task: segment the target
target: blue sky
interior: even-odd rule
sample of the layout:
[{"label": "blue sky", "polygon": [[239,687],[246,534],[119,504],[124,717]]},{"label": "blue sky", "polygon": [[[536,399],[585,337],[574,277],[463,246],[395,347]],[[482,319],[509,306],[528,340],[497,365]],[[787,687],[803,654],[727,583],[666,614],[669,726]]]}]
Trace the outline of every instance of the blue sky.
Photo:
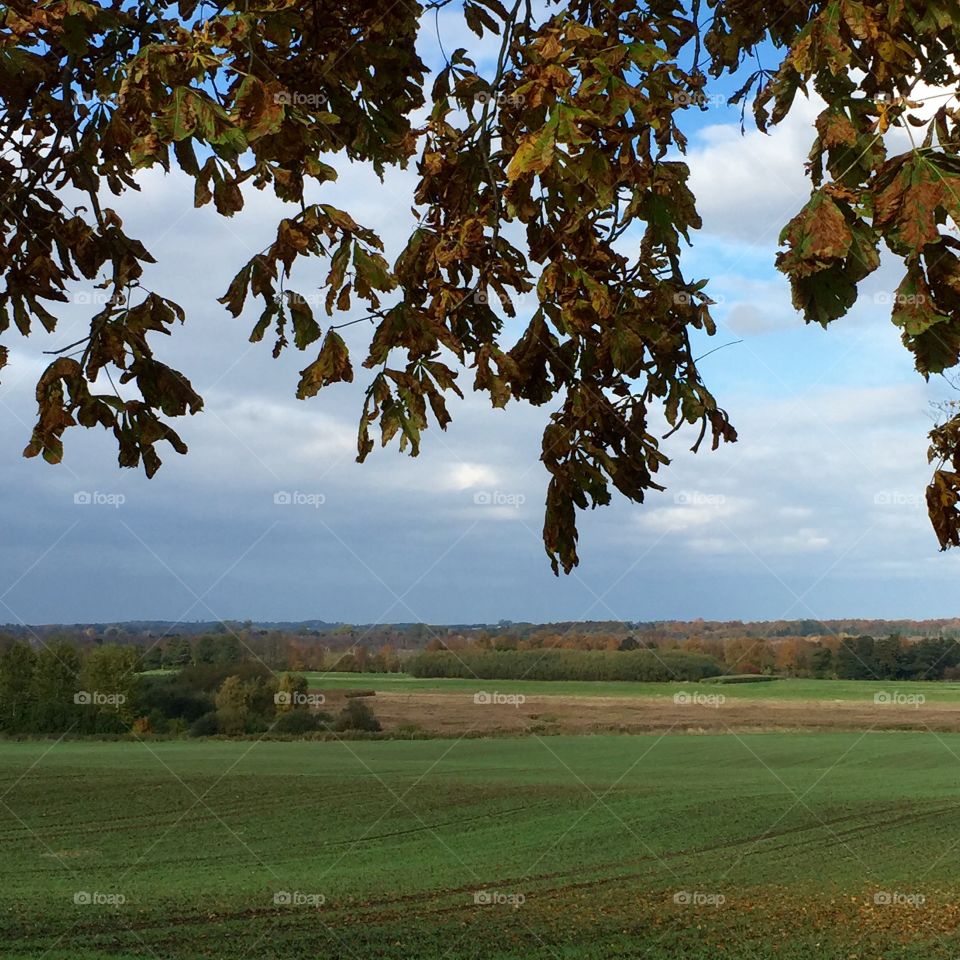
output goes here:
[{"label": "blue sky", "polygon": [[[704,349],[742,339],[703,361],[703,373],[741,433],[736,446],[692,456],[686,434],[666,445],[676,461],[664,476],[669,489],[641,506],[624,502],[581,516],[581,567],[572,577],[553,578],[540,542],[546,474],[538,462],[540,433],[549,411],[516,405],[495,412],[479,397],[452,404],[454,423],[445,435],[431,428],[418,461],[380,449],[363,466],[354,463],[356,427],[366,372],[304,404],[293,399],[299,371],[310,359],[293,351],[273,362],[268,346],[247,344],[253,312],[233,321],[216,301],[239,266],[268,241],[282,205],[254,191],[243,213],[229,222],[193,206],[186,178],[151,171],[142,177],[143,191],[115,203],[128,229],[157,257],[146,284],[182,302],[190,319],[179,337],[157,344],[158,356],[187,373],[206,400],[206,412],[177,426],[192,449],[185,459],[171,453],[154,481],[117,468],[113,441],[90,430],[67,433],[67,461],[59,467],[17,457],[29,437],[35,406],[32,387],[44,364],[41,351],[76,341],[91,310],[81,302],[67,307],[54,337],[9,342],[12,360],[0,386],[0,440],[11,453],[0,468],[6,493],[0,510],[6,535],[0,543],[0,621],[33,623],[208,618],[460,622],[579,619],[925,617],[954,615],[958,557],[939,553],[922,504],[930,401],[951,396],[946,383],[923,384],[891,323],[884,299],[899,281],[891,258],[865,283],[859,304],[829,331],[805,327],[791,307],[787,282],[773,268],[778,232],[809,195],[803,172],[817,107],[802,102],[773,134],[740,133],[738,110],[721,106],[690,112],[692,182],[705,223],[685,261],[688,275],[711,278],[720,332]],[[340,183],[316,192],[380,231],[395,256],[408,230],[412,171],[391,173],[383,185],[368,171],[338,164]],[[455,10],[440,15],[445,48],[472,44]],[[294,285],[304,293],[318,287],[324,265],[299,270]],[[438,62],[433,29],[424,33],[424,57]],[[357,352],[368,330],[361,324],[345,332]]]}]

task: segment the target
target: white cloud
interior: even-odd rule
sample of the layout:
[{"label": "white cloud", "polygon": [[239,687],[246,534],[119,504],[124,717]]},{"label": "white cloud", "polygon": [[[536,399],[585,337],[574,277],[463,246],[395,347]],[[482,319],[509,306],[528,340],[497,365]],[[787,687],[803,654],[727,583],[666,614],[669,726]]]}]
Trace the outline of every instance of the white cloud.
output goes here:
[{"label": "white cloud", "polygon": [[495,487],[498,481],[496,472],[488,465],[472,463],[460,463],[447,466],[443,485],[451,489],[461,491],[476,488]]},{"label": "white cloud", "polygon": [[811,189],[802,163],[816,136],[813,121],[821,108],[816,101],[798,97],[791,112],[785,120],[765,134],[754,128],[741,135],[739,124],[718,124],[704,128],[687,156],[691,171],[690,184],[703,219],[705,233],[731,238],[747,244],[775,248],[780,230],[807,200]]}]

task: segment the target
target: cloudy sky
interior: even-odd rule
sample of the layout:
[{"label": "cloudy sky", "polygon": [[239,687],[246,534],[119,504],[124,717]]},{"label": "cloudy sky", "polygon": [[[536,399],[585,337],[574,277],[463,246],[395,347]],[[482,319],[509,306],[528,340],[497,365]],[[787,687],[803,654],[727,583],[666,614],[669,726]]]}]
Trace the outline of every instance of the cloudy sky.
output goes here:
[{"label": "cloudy sky", "polygon": [[[79,429],[67,433],[64,465],[20,459],[35,413],[33,387],[46,362],[41,353],[80,338],[90,307],[66,306],[56,335],[9,342],[12,358],[0,388],[4,536],[0,542],[0,621],[36,623],[166,619],[323,619],[356,622],[710,618],[932,617],[954,615],[959,556],[940,555],[922,504],[931,402],[952,395],[943,380],[926,384],[914,371],[883,302],[900,280],[891,259],[864,284],[859,304],[829,331],[805,327],[791,306],[787,282],[773,268],[778,232],[808,196],[803,169],[817,106],[800,101],[791,117],[769,136],[740,132],[739,111],[719,104],[689,115],[694,133],[688,158],[705,226],[687,257],[687,275],[711,278],[720,330],[712,346],[742,339],[703,361],[703,373],[740,432],[739,444],[693,456],[685,434],[670,443],[669,490],[638,506],[623,501],[581,517],[581,568],[569,577],[553,578],[539,536],[547,475],[537,460],[547,411],[512,404],[503,412],[472,396],[453,404],[454,423],[446,433],[428,430],[419,460],[380,449],[363,466],[355,463],[356,426],[367,372],[358,367],[357,383],[330,388],[306,404],[293,399],[299,370],[311,359],[292,350],[272,361],[267,344],[248,344],[253,311],[234,321],[216,301],[240,265],[269,242],[283,206],[253,190],[242,214],[228,221],[192,206],[192,187],[182,176],[148,172],[141,192],[114,203],[127,227],[158,258],[145,283],[183,304],[190,319],[178,337],[155,344],[159,357],[189,375],[207,404],[203,414],[175,425],[192,449],[186,458],[170,453],[155,480],[118,468],[111,438]],[[338,165],[341,181],[316,192],[379,231],[395,255],[409,231],[413,173],[393,173],[383,185],[368,171]],[[471,44],[455,11],[445,11],[439,23],[446,48]],[[312,291],[326,270],[318,263],[295,274],[297,290]],[[360,324],[344,332],[358,353],[368,330]],[[423,56],[437,63],[433,30],[424,34]]]}]

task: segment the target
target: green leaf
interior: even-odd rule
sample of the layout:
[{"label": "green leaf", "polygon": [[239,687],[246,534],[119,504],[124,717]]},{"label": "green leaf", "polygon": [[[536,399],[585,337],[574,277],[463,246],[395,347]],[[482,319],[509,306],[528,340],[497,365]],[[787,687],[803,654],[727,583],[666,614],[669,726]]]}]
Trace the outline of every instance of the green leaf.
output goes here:
[{"label": "green leaf", "polygon": [[557,112],[537,131],[529,134],[522,140],[506,171],[507,177],[511,182],[524,176],[541,174],[552,165],[555,153],[559,116]]},{"label": "green leaf", "polygon": [[294,342],[297,349],[302,350],[320,338],[322,330],[314,318],[312,310],[308,302],[298,293],[288,290],[286,296],[294,329]]}]

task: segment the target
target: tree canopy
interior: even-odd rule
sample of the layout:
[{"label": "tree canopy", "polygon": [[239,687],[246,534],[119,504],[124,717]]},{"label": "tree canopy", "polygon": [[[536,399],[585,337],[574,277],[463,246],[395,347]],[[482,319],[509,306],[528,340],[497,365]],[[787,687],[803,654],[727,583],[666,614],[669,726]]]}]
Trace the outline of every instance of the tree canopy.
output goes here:
[{"label": "tree canopy", "polygon": [[[104,427],[116,436],[120,465],[158,471],[160,442],[187,452],[170,421],[203,408],[187,377],[155,356],[155,339],[186,320],[182,307],[139,281],[152,257],[109,205],[110,196],[138,189],[138,170],[178,168],[195,182],[195,202],[230,218],[244,206],[244,187],[265,190],[299,206],[237,272],[220,302],[237,318],[251,298],[260,313],[250,339],[312,353],[295,390],[304,401],[363,367],[366,387],[358,435],[358,459],[392,442],[416,456],[429,421],[447,428],[449,394],[461,395],[464,376],[498,408],[513,400],[553,405],[540,455],[549,473],[543,540],[555,571],[577,564],[576,510],[609,503],[613,490],[641,502],[667,462],[654,421],[693,429],[693,448],[737,439],[734,428],[701,377],[690,334],[714,331],[706,280],[684,272],[683,249],[701,224],[684,161],[684,120],[704,106],[706,83],[725,74],[746,79],[732,99],[764,130],[786,118],[798,94],[823,98],[808,160],[810,200],[784,228],[777,262],[805,319],[825,326],[849,312],[883,245],[905,264],[891,315],[923,376],[941,373],[960,361],[960,243],[946,225],[960,213],[960,117],[951,99],[958,81],[958,4],[937,0],[795,2],[572,0],[462,0],[462,15],[477,37],[498,36],[495,67],[480,70],[468,49],[454,49],[432,74],[416,52],[418,35],[451,0],[181,0],[177,1],[12,0],[0,5],[0,120],[5,148],[0,157],[0,331],[54,330],[71,281],[95,281],[104,292],[85,338],[55,356],[37,383],[38,419],[25,453],[59,463],[69,426]],[[377,234],[354,219],[336,185],[339,163],[368,163],[377,171],[416,165],[415,229],[392,265]],[[953,416],[931,433],[929,511],[941,546],[960,545],[960,418]],[[325,263],[322,308],[287,281],[305,257]],[[352,357],[338,329],[359,305],[373,329],[366,357]],[[912,149],[889,156],[884,134],[895,126],[911,129]],[[943,90],[931,119],[917,120],[915,96],[932,87]],[[505,317],[522,320],[526,329],[515,343],[505,342]],[[617,242],[632,230],[640,240],[628,256]]]}]

